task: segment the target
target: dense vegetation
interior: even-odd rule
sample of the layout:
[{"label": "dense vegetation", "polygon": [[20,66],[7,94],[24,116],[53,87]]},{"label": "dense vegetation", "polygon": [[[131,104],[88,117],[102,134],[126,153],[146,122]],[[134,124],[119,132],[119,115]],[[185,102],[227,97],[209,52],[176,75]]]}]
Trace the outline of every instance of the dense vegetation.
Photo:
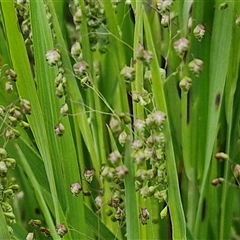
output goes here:
[{"label": "dense vegetation", "polygon": [[133,0],[55,0],[51,1],[33,0],[0,0],[0,69],[0,204],[0,239],[72,239],[240,239],[239,178],[240,174],[239,155],[240,80],[239,76],[240,52],[240,1],[210,1]]}]

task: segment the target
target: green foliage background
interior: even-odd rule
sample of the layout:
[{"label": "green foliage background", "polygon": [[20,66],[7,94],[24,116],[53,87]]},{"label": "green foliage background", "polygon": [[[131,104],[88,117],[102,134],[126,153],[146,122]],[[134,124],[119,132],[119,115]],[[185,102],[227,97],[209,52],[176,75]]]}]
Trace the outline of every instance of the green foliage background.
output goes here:
[{"label": "green foliage background", "polygon": [[[1,172],[1,203],[6,200],[12,204],[16,222],[11,224],[0,207],[0,239],[25,239],[29,231],[34,233],[36,239],[45,239],[38,227],[29,226],[30,219],[39,219],[43,228],[48,228],[53,239],[60,239],[55,229],[56,225],[62,224],[69,230],[63,239],[239,239],[239,170],[239,96],[240,30],[239,25],[240,1],[175,1],[168,7],[169,1],[68,1],[21,1],[1,0],[0,56],[1,72],[0,105],[5,107],[6,111],[1,117],[1,144],[7,151],[9,156],[17,160],[16,168],[8,172],[8,188],[12,182],[19,184],[20,190],[13,199],[7,200],[2,190],[3,182]],[[163,126],[152,131],[163,134],[164,138],[163,154],[159,161],[167,172],[167,197],[161,201],[149,193],[146,199],[142,198],[141,190],[137,191],[135,184],[137,170],[151,171],[152,163],[146,160],[139,168],[134,156],[133,145],[137,135],[134,125],[137,119],[147,121],[150,115],[160,111],[166,116]],[[31,114],[23,118],[30,126],[26,131],[18,126],[13,127],[8,120],[8,111],[20,99],[28,99],[31,104]],[[124,166],[129,170],[119,182],[103,180],[104,167],[109,165],[116,171],[117,167],[109,164],[109,154],[117,149],[122,155],[120,166]],[[46,52],[57,48],[62,60],[57,66],[49,66],[46,60]],[[11,94],[4,90],[8,80],[4,71],[11,68],[17,73],[17,81],[10,81],[13,87]],[[203,67],[197,77],[189,68],[189,63],[195,59],[203,60]],[[189,40],[187,48],[181,56],[176,52],[176,41],[182,38]],[[114,198],[115,188],[120,188],[121,204],[115,209],[108,204]],[[71,47],[77,40],[81,43],[81,59],[71,55]],[[134,70],[134,81],[124,81],[123,70],[127,65]],[[74,64],[83,60],[88,66],[83,76],[75,72]],[[60,68],[66,80],[61,90],[54,82]],[[79,182],[83,189],[77,197],[70,192],[70,185]],[[8,128],[17,130],[21,135],[16,140],[5,137]],[[94,169],[93,182],[87,183],[83,174],[86,169]],[[190,89],[180,88],[179,83],[185,76],[191,79]],[[202,39],[197,38],[194,29],[200,24],[204,27],[205,33]],[[225,162],[216,161],[215,154],[223,151],[229,156]],[[62,136],[57,136],[54,129],[60,123],[66,128]],[[123,130],[128,136],[125,144],[121,145],[117,137]],[[148,180],[145,186],[159,189],[162,183]],[[60,108],[66,103],[69,110],[66,116],[60,113]],[[149,214],[144,225],[140,221],[145,208]],[[154,171],[157,179],[161,173],[158,164]],[[101,208],[97,207],[95,198],[101,196]],[[124,216],[117,219],[117,210],[124,212]],[[23,33],[23,22],[31,29]],[[221,185],[217,187],[210,183],[214,180]],[[134,102],[134,94],[138,94],[139,100]],[[11,237],[7,225],[13,228]],[[62,89],[64,96],[56,97]],[[116,132],[113,123],[121,130]],[[169,21],[162,23],[166,16]],[[150,77],[146,78],[147,70]]]}]

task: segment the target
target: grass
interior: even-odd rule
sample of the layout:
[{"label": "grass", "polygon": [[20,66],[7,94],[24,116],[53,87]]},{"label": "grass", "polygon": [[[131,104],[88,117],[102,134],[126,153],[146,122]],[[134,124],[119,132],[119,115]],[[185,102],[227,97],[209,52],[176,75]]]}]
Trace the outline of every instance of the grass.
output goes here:
[{"label": "grass", "polygon": [[[239,74],[240,52],[238,45],[240,33],[239,22],[239,1],[174,1],[168,6],[166,1],[99,1],[11,1],[1,0],[0,64],[1,68],[0,79],[1,88],[0,95],[0,143],[0,200],[1,204],[0,213],[1,224],[0,239],[43,239],[49,235],[53,239],[239,239],[239,209],[237,200],[239,193],[239,106]],[[23,130],[22,125],[29,127]]]}]

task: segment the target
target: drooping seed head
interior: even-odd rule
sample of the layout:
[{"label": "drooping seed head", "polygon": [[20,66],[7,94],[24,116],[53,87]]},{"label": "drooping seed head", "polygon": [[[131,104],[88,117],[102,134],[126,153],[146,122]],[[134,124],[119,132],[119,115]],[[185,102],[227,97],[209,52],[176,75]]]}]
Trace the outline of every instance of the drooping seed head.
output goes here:
[{"label": "drooping seed head", "polygon": [[74,183],[70,185],[70,189],[71,193],[75,196],[78,196],[81,191],[82,191],[82,187],[80,183],[76,182],[77,183]]},{"label": "drooping seed head", "polygon": [[178,40],[174,42],[174,48],[177,54],[181,57],[187,52],[190,46],[190,44],[189,40],[183,37]]},{"label": "drooping seed head", "polygon": [[121,76],[123,76],[124,80],[128,82],[131,82],[135,80],[135,69],[132,67],[125,66],[121,71]]},{"label": "drooping seed head", "polygon": [[215,158],[220,161],[225,161],[229,159],[229,158],[228,154],[227,154],[223,152],[219,152],[215,154]]},{"label": "drooping seed head", "polygon": [[29,100],[21,98],[20,101],[20,108],[23,114],[31,114],[31,104]]},{"label": "drooping seed head", "polygon": [[48,50],[45,55],[46,57],[46,59],[49,65],[52,66],[58,65],[61,61],[61,57],[59,53],[56,49],[52,49],[54,50]]},{"label": "drooping seed head", "polygon": [[64,224],[60,224],[56,226],[56,230],[58,235],[62,238],[66,233],[67,235],[68,230]]},{"label": "drooping seed head", "polygon": [[122,179],[128,174],[128,170],[126,166],[124,165],[119,165],[121,166],[116,167],[115,172],[118,178]]},{"label": "drooping seed head", "polygon": [[12,69],[8,69],[8,71],[7,69],[5,73],[8,79],[11,80],[15,81],[17,77],[17,73]]},{"label": "drooping seed head", "polygon": [[73,68],[74,72],[77,76],[82,77],[84,76],[86,72],[89,67],[89,66],[85,61],[81,61],[76,63],[73,65]]},{"label": "drooping seed head", "polygon": [[94,169],[90,170],[89,169],[85,169],[84,173],[83,173],[85,180],[89,183],[91,183],[92,182],[95,171]]},{"label": "drooping seed head", "polygon": [[188,92],[190,90],[192,83],[192,79],[188,77],[185,76],[179,83],[179,85],[180,89],[184,92]]},{"label": "drooping seed head", "polygon": [[149,221],[150,215],[150,214],[147,208],[143,207],[143,209],[142,207],[139,215],[139,219],[140,221],[143,225],[147,224],[148,219]]},{"label": "drooping seed head", "polygon": [[58,136],[62,136],[64,134],[65,130],[65,128],[63,124],[61,123],[57,123],[59,124],[55,125],[54,130],[56,135]]},{"label": "drooping seed head", "polygon": [[188,65],[189,69],[195,76],[200,77],[198,76],[202,73],[203,69],[203,66],[204,64],[202,60],[198,59],[193,59]]},{"label": "drooping seed head", "polygon": [[30,225],[36,227],[40,227],[42,223],[41,224],[41,220],[37,219],[32,219],[27,223]]},{"label": "drooping seed head", "polygon": [[202,40],[205,34],[205,27],[201,24],[199,24],[194,28],[193,33],[197,40],[200,41]]},{"label": "drooping seed head", "polygon": [[118,166],[121,161],[122,157],[118,150],[115,150],[108,155],[108,160],[110,161],[113,166]]}]

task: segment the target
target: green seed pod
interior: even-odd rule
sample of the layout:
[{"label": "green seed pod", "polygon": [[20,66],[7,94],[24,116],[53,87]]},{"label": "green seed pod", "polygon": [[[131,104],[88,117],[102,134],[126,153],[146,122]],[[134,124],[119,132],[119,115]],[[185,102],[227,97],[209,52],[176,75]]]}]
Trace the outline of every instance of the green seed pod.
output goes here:
[{"label": "green seed pod", "polygon": [[179,85],[180,89],[184,92],[188,92],[190,90],[192,83],[192,79],[188,77],[184,77],[179,83]]},{"label": "green seed pod", "polygon": [[18,184],[14,184],[8,187],[10,188],[7,189],[11,189],[13,192],[14,193],[18,192],[19,190],[19,185]]},{"label": "green seed pod", "polygon": [[61,62],[61,57],[58,51],[59,50],[54,49],[52,50],[48,50],[45,55],[46,57],[46,59],[49,65],[52,66],[59,65]]},{"label": "green seed pod", "polygon": [[16,160],[13,158],[5,158],[4,161],[7,167],[7,168],[11,168],[14,169],[16,165]]},{"label": "green seed pod", "polygon": [[13,197],[14,195],[14,193],[12,189],[8,188],[9,189],[4,190],[3,195],[4,193],[4,198],[9,198],[9,199]]},{"label": "green seed pod", "polygon": [[132,67],[125,66],[121,71],[121,76],[123,76],[124,80],[128,82],[133,82],[135,79],[135,69]]},{"label": "green seed pod", "polygon": [[147,174],[147,170],[143,169],[138,169],[135,175],[135,177],[138,181],[142,182],[148,179]]},{"label": "green seed pod", "polygon": [[78,196],[81,191],[82,191],[82,187],[80,183],[76,182],[77,183],[74,183],[70,185],[70,189],[71,193],[75,196]]},{"label": "green seed pod", "polygon": [[0,177],[6,177],[8,170],[8,169],[5,162],[4,161],[0,161]]},{"label": "green seed pod", "polygon": [[168,207],[166,206],[165,206],[160,213],[161,220],[162,219],[165,217],[166,217],[168,211]]},{"label": "green seed pod", "polygon": [[205,27],[201,24],[198,25],[194,28],[193,33],[197,40],[200,41],[201,41],[205,34]]},{"label": "green seed pod", "polygon": [[132,123],[131,122],[131,117],[128,115],[122,112],[118,114],[120,119],[126,124]]},{"label": "green seed pod", "polygon": [[111,181],[115,178],[115,169],[110,167],[106,165],[102,167],[101,172],[101,176],[108,181],[112,182]]},{"label": "green seed pod", "polygon": [[191,61],[188,65],[189,69],[195,76],[200,77],[198,76],[202,73],[203,69],[203,66],[204,64],[202,60],[199,59],[195,59]]},{"label": "green seed pod", "polygon": [[20,121],[20,126],[24,129],[28,129],[29,128],[29,124],[28,123],[24,121]]},{"label": "green seed pod", "polygon": [[14,223],[15,221],[15,216],[13,212],[4,212],[5,217],[9,220],[10,220],[11,223]]},{"label": "green seed pod", "polygon": [[7,157],[7,150],[6,152],[5,148],[0,147],[0,159],[3,159]]},{"label": "green seed pod", "polygon": [[62,136],[64,134],[65,130],[65,128],[63,124],[61,123],[57,123],[59,124],[55,125],[54,130],[56,135],[58,136]]},{"label": "green seed pod", "polygon": [[64,93],[64,87],[62,83],[60,83],[56,88],[55,92],[56,96],[60,97],[59,98],[63,97]]},{"label": "green seed pod", "polygon": [[109,208],[109,207],[105,210],[105,214],[108,216],[111,216],[113,213],[112,209]]},{"label": "green seed pod", "polygon": [[79,56],[81,53],[81,46],[79,42],[76,42],[72,45],[71,50],[71,55],[74,57],[79,57]]},{"label": "green seed pod", "polygon": [[12,206],[10,204],[6,202],[1,202],[1,205],[3,212],[12,212],[13,210]]},{"label": "green seed pod", "polygon": [[8,139],[18,139],[16,138],[20,137],[20,135],[19,131],[18,131],[15,129],[8,128],[5,132],[5,137]]},{"label": "green seed pod", "polygon": [[65,103],[61,106],[60,110],[60,114],[63,116],[66,116],[68,112],[69,108],[68,110],[68,105],[69,104]]},{"label": "green seed pod", "polygon": [[190,46],[190,43],[188,39],[184,38],[180,38],[180,39],[174,42],[174,48],[176,52],[179,56],[179,57],[183,57],[184,55],[188,50]]},{"label": "green seed pod", "polygon": [[8,122],[10,126],[16,127],[18,122],[17,118],[15,118],[15,117],[10,115],[9,117],[8,115]]},{"label": "green seed pod", "polygon": [[1,105],[0,106],[0,116],[4,117],[6,110],[5,112],[5,107]]},{"label": "green seed pod", "polygon": [[225,3],[221,3],[219,6],[219,9],[222,10],[226,9],[228,7],[228,3],[224,2]]},{"label": "green seed pod", "polygon": [[77,25],[81,24],[82,20],[82,11],[80,7],[78,7],[76,12],[75,13],[73,17],[73,22],[74,20],[75,25]]}]

